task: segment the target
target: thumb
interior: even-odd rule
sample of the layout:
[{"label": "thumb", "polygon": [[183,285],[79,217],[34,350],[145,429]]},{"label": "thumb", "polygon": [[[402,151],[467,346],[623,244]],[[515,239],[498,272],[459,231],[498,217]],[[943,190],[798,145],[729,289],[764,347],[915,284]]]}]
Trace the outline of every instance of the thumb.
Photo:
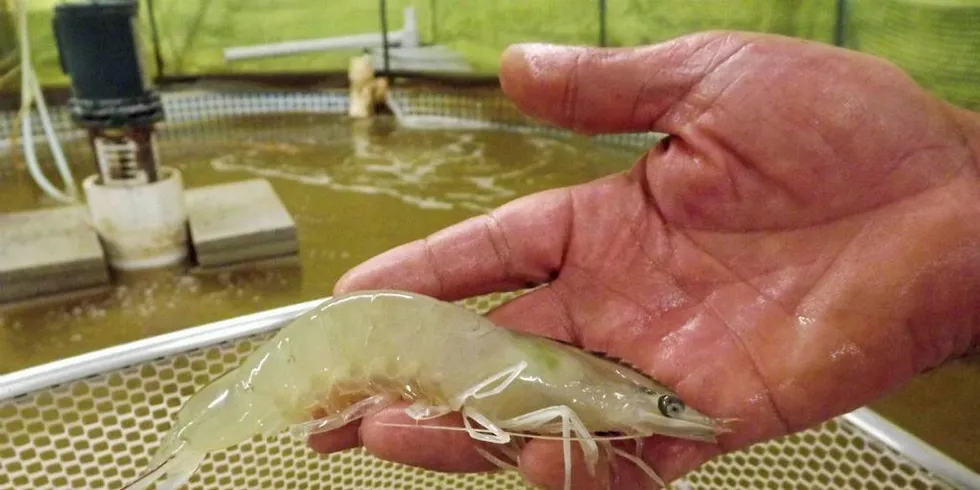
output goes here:
[{"label": "thumb", "polygon": [[[691,115],[691,108],[682,103],[697,96],[697,87],[707,76],[731,59],[760,35],[723,32],[712,32],[686,36],[656,45],[631,48],[598,48],[535,44],[514,44],[502,53],[500,75],[503,91],[527,114],[557,125],[587,133],[653,131],[670,132]],[[695,100],[694,107],[707,105],[708,101],[698,104]]]}]

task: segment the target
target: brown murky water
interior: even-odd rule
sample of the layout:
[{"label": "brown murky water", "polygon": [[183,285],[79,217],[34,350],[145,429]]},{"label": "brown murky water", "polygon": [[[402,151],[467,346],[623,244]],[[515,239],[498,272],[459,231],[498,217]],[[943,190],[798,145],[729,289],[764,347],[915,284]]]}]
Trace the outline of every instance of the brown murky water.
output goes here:
[{"label": "brown murky water", "polygon": [[[0,374],[104,347],[222,319],[329,295],[335,281],[350,267],[397,244],[410,241],[528,193],[587,181],[630,166],[637,152],[595,147],[590,142],[490,131],[424,131],[401,128],[388,119],[352,122],[345,118],[318,116],[215,123],[171,134],[161,140],[162,163],[181,169],[187,187],[261,177],[269,180],[297,222],[301,252],[301,267],[196,277],[179,270],[122,275],[107,295],[61,305],[0,315]],[[980,359],[955,363],[925,375],[872,407],[952,456],[980,472],[980,425],[975,421],[980,405]],[[34,208],[44,199],[24,171],[14,173],[0,164],[0,212]],[[83,146],[70,146],[68,157],[77,163],[76,178],[89,174],[93,167]]]},{"label": "brown murky water", "polygon": [[[238,272],[210,277],[186,274],[182,269],[121,275],[108,295],[58,306],[0,314],[0,374],[100,348],[226,318],[330,295],[334,283],[347,269],[376,254],[534,191],[583,182],[630,166],[636,152],[597,149],[587,141],[487,131],[410,130],[397,126],[391,118],[352,122],[346,118],[326,116],[277,118],[209,124],[205,127],[178,130],[160,138],[162,164],[181,169],[186,188],[259,177],[268,179],[296,221],[301,251],[300,266],[272,270]],[[0,211],[32,208],[43,196],[24,171],[0,178]],[[69,149],[76,179],[94,172],[83,146],[73,144]]]}]

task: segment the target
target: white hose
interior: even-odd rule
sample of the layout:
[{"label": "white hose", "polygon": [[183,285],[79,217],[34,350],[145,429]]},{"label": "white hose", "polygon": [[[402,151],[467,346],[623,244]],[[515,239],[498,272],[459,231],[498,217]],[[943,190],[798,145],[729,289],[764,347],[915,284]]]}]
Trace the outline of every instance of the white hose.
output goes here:
[{"label": "white hose", "polygon": [[33,89],[35,96],[39,114],[45,134],[47,137],[50,149],[57,165],[56,166],[72,200],[76,200],[77,194],[74,178],[72,174],[71,169],[63,152],[48,111],[43,95],[42,89],[34,71],[32,70]]},{"label": "white hose", "polygon": [[[18,7],[21,48],[21,70],[22,74],[21,95],[21,130],[26,163],[29,173],[45,194],[61,203],[70,204],[77,202],[77,192],[71,170],[63,153],[50,119],[40,86],[30,60],[26,10],[22,2],[19,0],[15,2]],[[58,171],[66,188],[67,194],[54,187],[42,172],[35,153],[30,114],[32,98],[36,100],[39,116]]]}]

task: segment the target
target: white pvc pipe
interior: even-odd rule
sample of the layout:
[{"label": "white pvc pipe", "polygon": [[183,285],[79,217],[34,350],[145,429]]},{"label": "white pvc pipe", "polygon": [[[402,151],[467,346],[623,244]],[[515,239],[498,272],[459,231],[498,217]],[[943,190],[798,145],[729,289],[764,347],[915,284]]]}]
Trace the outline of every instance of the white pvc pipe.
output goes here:
[{"label": "white pvc pipe", "polygon": [[104,243],[110,265],[115,269],[132,270],[172,266],[181,262],[188,256],[189,244],[187,229],[187,219],[181,174],[175,169],[160,166],[160,180],[151,183],[102,185],[98,174],[94,174],[82,181],[93,226]]},{"label": "white pvc pipe", "polygon": [[[223,54],[225,62],[238,60],[286,56],[321,51],[359,49],[379,48],[384,46],[384,38],[379,32],[362,34],[316,39],[227,48],[223,50]],[[398,46],[410,48],[419,47],[419,37],[415,13],[413,7],[406,7],[403,11],[403,29],[396,31],[388,32],[388,46]]]},{"label": "white pvc pipe", "polygon": [[[239,47],[227,48],[223,50],[225,61],[231,61],[260,58],[286,56],[313,52],[334,50],[363,49],[384,46],[384,37],[380,34],[369,33],[331,38],[295,41]],[[388,34],[388,46],[402,44],[403,31],[396,31]]]},{"label": "white pvc pipe", "polygon": [[401,44],[403,47],[412,48],[418,47],[420,43],[415,14],[414,9],[410,7],[406,7],[403,12],[403,27],[401,31]]}]

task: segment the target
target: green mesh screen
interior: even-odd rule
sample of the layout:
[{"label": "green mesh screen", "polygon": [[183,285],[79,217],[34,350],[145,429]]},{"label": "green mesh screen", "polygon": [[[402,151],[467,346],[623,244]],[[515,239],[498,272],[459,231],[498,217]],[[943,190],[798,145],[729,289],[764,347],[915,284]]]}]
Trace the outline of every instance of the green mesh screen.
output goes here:
[{"label": "green mesh screen", "polygon": [[[768,32],[832,43],[878,55],[897,63],[927,88],[954,103],[974,109],[980,105],[980,0],[715,0],[706,2],[623,0],[395,0],[383,2],[352,0],[325,2],[314,0],[280,0],[272,3],[253,0],[141,0],[140,20],[150,59],[158,51],[167,75],[192,75],[224,72],[253,73],[346,70],[349,58],[362,50],[353,49],[224,62],[224,48],[380,32],[383,19],[389,32],[402,29],[404,8],[414,8],[419,38],[423,45],[444,47],[467,62],[478,75],[496,73],[501,49],[514,42],[539,41],[593,45],[630,46],[656,42],[707,29],[731,29]],[[66,83],[60,71],[50,25],[55,0],[27,0],[34,63],[44,83]],[[10,16],[0,8],[0,74],[6,73],[3,54],[14,40]],[[158,43],[151,47],[151,25],[156,27]]]},{"label": "green mesh screen", "polygon": [[12,11],[7,4],[5,0],[0,0],[0,90],[9,89],[19,85],[19,72],[15,69],[19,60],[17,37],[17,33]]},{"label": "green mesh screen", "polygon": [[615,46],[627,46],[660,42],[674,37],[699,31],[721,29],[768,32],[817,40],[832,43],[836,17],[836,0],[806,0],[784,1],[758,0],[693,2],[680,0],[645,1],[641,0],[609,0],[607,6],[608,44]]},{"label": "green mesh screen", "polygon": [[847,2],[851,5],[846,28],[846,46],[889,59],[905,70],[920,83],[938,95],[956,104],[976,110],[980,108],[980,0],[876,0],[871,2]]}]

